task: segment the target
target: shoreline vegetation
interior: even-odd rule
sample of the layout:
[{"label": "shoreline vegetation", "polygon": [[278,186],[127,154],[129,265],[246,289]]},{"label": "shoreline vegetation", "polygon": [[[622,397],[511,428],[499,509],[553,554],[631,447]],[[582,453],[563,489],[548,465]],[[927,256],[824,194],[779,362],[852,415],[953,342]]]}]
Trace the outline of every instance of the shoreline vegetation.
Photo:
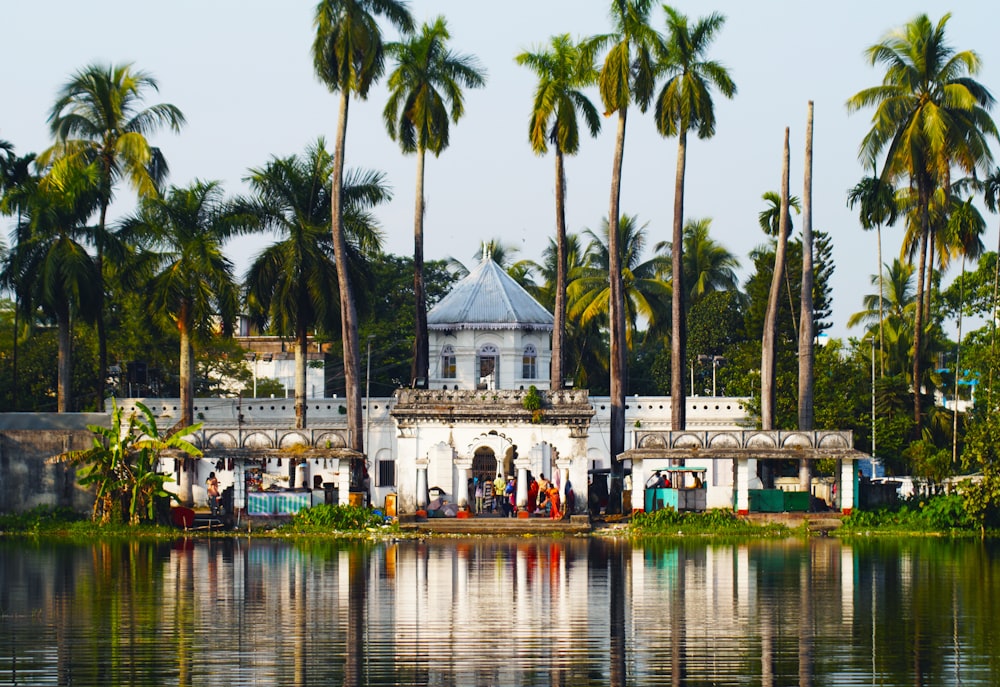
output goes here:
[{"label": "shoreline vegetation", "polygon": [[[614,527],[596,527],[587,536],[616,536],[640,539],[647,538],[721,537],[747,539],[822,536],[834,536],[845,539],[876,536],[934,536],[995,538],[1000,531],[980,528],[965,511],[961,497],[953,494],[906,499],[893,507],[867,511],[858,510],[843,518],[840,528],[816,532],[810,528],[810,518],[823,514],[803,514],[802,524],[794,527],[778,522],[755,522],[723,509],[715,509],[702,513],[677,512],[669,508],[650,513],[638,513]],[[99,523],[70,509],[40,506],[24,513],[0,514],[0,537],[26,536],[68,538],[156,538],[242,536],[269,538],[321,537],[342,538],[367,538],[448,537],[453,535],[403,531],[397,522],[384,516],[379,510],[356,506],[334,506],[320,505],[302,511],[286,522],[257,529],[199,530],[182,530],[170,525],[148,523],[134,526],[123,522]],[[462,536],[513,536],[509,534],[471,534]],[[551,536],[564,536],[554,531]]]}]

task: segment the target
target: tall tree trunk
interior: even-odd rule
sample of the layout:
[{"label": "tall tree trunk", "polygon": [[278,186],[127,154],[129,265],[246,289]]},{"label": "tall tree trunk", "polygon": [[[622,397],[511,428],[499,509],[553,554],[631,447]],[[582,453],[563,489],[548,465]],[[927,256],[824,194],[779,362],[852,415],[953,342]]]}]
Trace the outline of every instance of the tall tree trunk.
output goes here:
[{"label": "tall tree trunk", "polygon": [[429,378],[429,340],[427,326],[427,310],[424,279],[424,250],[423,227],[425,210],[424,201],[425,148],[418,146],[417,154],[416,195],[414,217],[414,275],[415,323],[414,357],[412,371],[412,381],[423,380],[424,386]]},{"label": "tall tree trunk", "polygon": [[72,400],[71,382],[72,362],[71,344],[72,340],[72,325],[68,305],[64,298],[57,306],[58,351],[57,368],[57,413],[70,413]]},{"label": "tall tree trunk", "polygon": [[621,108],[619,114],[614,159],[608,222],[609,230],[608,244],[610,293],[609,314],[610,336],[610,441],[611,479],[608,510],[612,513],[621,512],[623,466],[617,459],[624,450],[625,428],[625,388],[626,358],[625,313],[619,235],[621,178],[627,115],[627,109]]},{"label": "tall tree trunk", "polygon": [[557,261],[554,315],[554,325],[552,337],[550,389],[554,391],[562,389],[565,377],[564,362],[564,346],[566,319],[567,259],[565,205],[566,190],[565,186],[564,155],[557,139],[555,145],[555,167],[556,179],[555,183],[556,207],[556,257]]},{"label": "tall tree trunk", "polygon": [[[810,430],[814,428],[814,346],[813,281],[812,191],[813,143],[813,101],[809,101],[805,146],[805,158],[803,202],[802,253],[800,320],[798,346],[798,428],[802,430]],[[799,465],[800,487],[803,491],[810,491],[811,481],[810,462],[802,458]]]},{"label": "tall tree trunk", "polygon": [[876,225],[877,235],[878,276],[879,290],[879,347],[880,377],[885,377],[884,333],[884,298],[885,294],[884,287],[884,268],[882,258],[881,233],[881,224]]},{"label": "tall tree trunk", "polygon": [[[19,410],[19,403],[18,388],[19,384],[18,375],[18,350],[19,328],[19,316],[20,300],[17,291],[15,290],[12,348],[12,380],[13,382],[11,392],[12,396],[10,409],[15,412]],[[103,411],[103,408],[98,409]]]},{"label": "tall tree trunk", "polygon": [[678,136],[678,147],[675,179],[672,236],[671,369],[671,430],[676,431],[684,430],[686,426],[686,401],[684,381],[684,375],[686,360],[686,327],[684,305],[686,286],[683,271],[683,211],[687,129],[682,126]]},{"label": "tall tree trunk", "polygon": [[303,429],[307,428],[307,367],[308,345],[308,331],[304,323],[301,319],[296,325],[295,376],[295,405],[296,429]]},{"label": "tall tree trunk", "polygon": [[921,433],[921,371],[920,354],[922,349],[924,320],[923,293],[925,278],[925,267],[928,247],[929,227],[929,216],[928,212],[929,194],[925,184],[918,182],[918,194],[920,206],[920,215],[921,229],[919,242],[920,246],[916,292],[916,304],[914,316],[913,346],[912,353],[912,379],[914,414],[914,436],[919,437]]},{"label": "tall tree trunk", "polygon": [[957,321],[957,344],[953,391],[953,426],[952,449],[952,464],[957,467],[957,442],[958,420],[958,390],[961,371],[962,317],[962,310],[964,307],[964,287],[965,267],[966,261],[963,247],[963,251],[960,282],[960,297]]},{"label": "tall tree trunk", "polygon": [[332,233],[337,271],[341,311],[345,388],[350,449],[364,453],[364,442],[362,424],[360,377],[360,366],[357,313],[348,268],[346,239],[344,234],[342,198],[344,159],[348,110],[348,93],[341,90],[337,135],[335,148],[331,198],[332,210]]},{"label": "tall tree trunk", "polygon": [[180,340],[180,411],[179,426],[183,428],[193,424],[194,375],[194,359],[191,342],[190,313],[189,305],[185,303],[181,306],[178,325]]},{"label": "tall tree trunk", "polygon": [[775,258],[762,338],[761,379],[761,416],[762,430],[773,430],[775,426],[775,394],[776,372],[775,367],[778,305],[781,294],[781,282],[784,269],[789,218],[789,130],[786,126],[784,137],[783,162],[781,188],[781,204],[779,214],[779,223]]},{"label": "tall tree trunk", "polygon": [[995,269],[993,291],[991,330],[990,359],[990,363],[988,376],[987,397],[987,411],[991,413],[993,409],[992,398],[994,368],[996,364],[996,335],[998,311],[998,286],[1000,286],[1000,233],[998,233],[998,243],[995,264]]},{"label": "tall tree trunk", "polygon": [[105,287],[103,266],[104,256],[104,238],[107,208],[109,203],[107,199],[102,199],[99,220],[99,224],[96,243],[96,269],[98,281],[97,295],[96,324],[98,340],[98,371],[96,393],[97,397],[96,404],[99,411],[103,409],[108,366],[107,353],[107,336],[105,322]]}]

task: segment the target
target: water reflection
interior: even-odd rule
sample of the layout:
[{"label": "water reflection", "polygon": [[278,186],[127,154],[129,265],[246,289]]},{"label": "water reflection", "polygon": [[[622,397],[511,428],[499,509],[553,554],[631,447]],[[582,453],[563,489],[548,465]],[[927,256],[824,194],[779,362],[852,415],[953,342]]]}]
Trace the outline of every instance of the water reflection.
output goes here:
[{"label": "water reflection", "polygon": [[82,544],[0,540],[0,684],[301,685],[885,685],[998,684],[1000,645],[1000,564],[997,546],[975,542],[802,540],[725,544],[572,539],[409,540],[379,543],[221,539]]}]

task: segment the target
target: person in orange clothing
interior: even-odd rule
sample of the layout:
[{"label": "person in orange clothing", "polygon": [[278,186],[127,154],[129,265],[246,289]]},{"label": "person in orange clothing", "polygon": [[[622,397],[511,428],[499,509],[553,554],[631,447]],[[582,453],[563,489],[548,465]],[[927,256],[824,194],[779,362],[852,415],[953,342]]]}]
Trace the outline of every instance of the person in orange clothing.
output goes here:
[{"label": "person in orange clothing", "polygon": [[559,508],[559,490],[549,481],[547,490],[545,492],[544,499],[540,505],[540,508],[548,508],[550,518],[555,519],[561,519],[561,514]]}]

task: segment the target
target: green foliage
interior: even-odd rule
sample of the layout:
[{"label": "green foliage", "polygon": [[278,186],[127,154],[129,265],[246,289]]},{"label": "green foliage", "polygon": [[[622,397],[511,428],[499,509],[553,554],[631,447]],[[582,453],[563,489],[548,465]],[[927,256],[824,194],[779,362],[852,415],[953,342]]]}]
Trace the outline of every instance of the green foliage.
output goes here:
[{"label": "green foliage", "polygon": [[187,427],[169,436],[160,435],[153,412],[140,402],[136,404],[141,415],[132,413],[123,432],[123,410],[114,403],[111,427],[87,426],[94,435],[92,448],[82,451],[73,451],[60,455],[59,459],[77,468],[78,482],[83,486],[94,487],[96,491],[92,519],[102,525],[125,520],[132,525],[155,520],[156,500],[173,496],[164,489],[164,484],[172,480],[171,476],[155,471],[161,452],[174,449],[190,456],[200,456],[202,452],[183,438],[201,428],[200,424]]},{"label": "green foliage", "polygon": [[925,439],[921,439],[910,444],[903,452],[904,457],[909,460],[913,474],[926,479],[933,483],[939,483],[952,474],[951,448],[939,448],[932,442]]},{"label": "green foliage", "polygon": [[856,510],[843,519],[843,530],[848,533],[877,531],[892,533],[917,532],[957,532],[971,530],[976,524],[964,506],[963,497],[957,494],[948,494],[925,498],[915,497],[891,508],[882,508],[874,511]]},{"label": "green foliage", "polygon": [[962,492],[965,508],[973,522],[982,530],[989,526],[994,527],[1000,524],[1000,416],[990,412],[980,412],[975,416],[970,424],[962,457],[963,467],[967,470],[978,471],[980,478],[965,485]]},{"label": "green foliage", "polygon": [[380,527],[384,524],[385,518],[379,512],[362,507],[356,506],[332,505],[321,504],[298,512],[287,527],[297,533],[349,532],[364,531]]},{"label": "green foliage", "polygon": [[756,525],[736,516],[730,509],[713,509],[702,513],[678,512],[671,508],[665,508],[648,513],[636,513],[631,520],[631,530],[634,534],[649,535],[668,535],[701,534],[768,536],[789,534],[788,528],[778,524]]},{"label": "green foliage", "polygon": [[46,506],[42,505],[21,513],[0,514],[0,533],[16,533],[37,534],[65,528],[71,523],[80,520],[80,515],[70,508]]}]

